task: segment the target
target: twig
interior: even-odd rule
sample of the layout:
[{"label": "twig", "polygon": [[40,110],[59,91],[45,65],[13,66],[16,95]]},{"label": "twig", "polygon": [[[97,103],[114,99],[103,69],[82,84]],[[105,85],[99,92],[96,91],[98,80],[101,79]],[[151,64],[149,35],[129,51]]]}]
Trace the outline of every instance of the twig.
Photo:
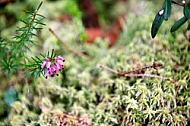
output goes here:
[{"label": "twig", "polygon": [[99,66],[108,70],[109,71],[110,71],[118,75],[118,71],[112,69],[104,65],[100,64]]},{"label": "twig", "polygon": [[61,38],[59,38],[57,34],[50,28],[49,29],[49,30],[60,42],[64,45],[67,50],[74,54],[79,56],[80,57],[90,60],[91,58],[88,56],[80,52],[77,52],[75,51],[71,48],[64,42],[63,41]]},{"label": "twig", "polygon": [[157,78],[161,79],[166,80],[172,83],[175,83],[175,81],[170,79],[169,78],[157,75],[147,74],[139,74],[127,73],[126,71],[125,75],[123,72],[119,72],[110,68],[106,66],[101,64],[100,67],[101,67],[108,70],[109,71],[110,71],[116,74],[117,75],[125,77],[144,77]]},{"label": "twig", "polygon": [[163,66],[163,63],[159,62],[153,62],[153,64],[138,68],[128,71],[124,72],[119,72],[119,75],[122,76],[126,74],[132,73],[137,74],[138,73],[139,74],[145,72],[145,70],[153,68],[157,70],[157,67],[159,67]]},{"label": "twig", "polygon": [[175,91],[176,92],[175,97],[176,97],[179,90],[181,86],[181,84],[178,84],[178,85]]},{"label": "twig", "polygon": [[149,74],[126,74],[123,76],[128,77],[144,77],[157,78],[169,81],[172,83],[174,83],[176,82],[166,77],[161,76],[157,75]]}]

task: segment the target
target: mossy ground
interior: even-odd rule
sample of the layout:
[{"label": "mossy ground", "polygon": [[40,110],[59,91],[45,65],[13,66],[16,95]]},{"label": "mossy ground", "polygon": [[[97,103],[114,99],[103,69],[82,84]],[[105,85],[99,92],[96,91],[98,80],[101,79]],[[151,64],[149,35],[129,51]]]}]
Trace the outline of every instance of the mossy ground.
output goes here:
[{"label": "mossy ground", "polygon": [[[176,19],[180,17],[181,10],[174,5],[171,17],[160,29],[156,38],[152,39],[150,36],[150,30],[153,19],[156,14],[157,8],[154,8],[155,3],[150,1],[142,1],[128,2],[131,6],[127,13],[123,22],[123,27],[118,40],[113,47],[108,48],[107,40],[98,37],[92,44],[88,44],[82,41],[80,37],[84,30],[82,23],[78,18],[65,22],[54,21],[54,18],[64,11],[60,1],[55,2],[45,2],[41,9],[42,14],[47,17],[45,22],[47,27],[42,32],[41,42],[38,43],[38,47],[31,47],[32,52],[28,52],[28,56],[33,56],[53,49],[65,58],[65,68],[58,77],[48,78],[41,77],[32,82],[24,83],[18,80],[17,75],[13,75],[8,78],[1,76],[1,90],[0,97],[2,97],[5,89],[12,85],[18,93],[18,100],[9,107],[5,105],[3,99],[1,99],[0,106],[0,125],[10,125],[17,126],[26,125],[30,126],[45,125],[56,125],[56,120],[59,115],[67,114],[71,112],[77,117],[87,114],[86,120],[90,120],[93,126],[133,125],[140,125],[144,124],[149,125],[186,125],[190,117],[190,85],[189,81],[190,77],[190,44],[183,32],[186,26],[184,26],[174,33],[170,33],[170,29]],[[148,74],[155,74],[172,79],[176,83],[171,83],[168,81],[157,78],[139,77],[133,77],[129,78],[119,77],[107,70],[99,67],[100,63],[116,70],[121,71],[125,71],[142,66],[152,64],[154,61],[161,62],[165,65],[157,70],[149,70],[145,72]],[[74,54],[69,51],[48,31],[48,27],[52,28],[60,37],[66,43],[74,50],[78,52],[83,52],[92,59],[85,59]],[[1,35],[7,37],[8,33],[12,33],[13,27],[2,30]],[[134,9],[136,7],[140,7],[140,10]],[[34,2],[31,6],[35,6]],[[71,119],[71,125],[73,120]]]}]

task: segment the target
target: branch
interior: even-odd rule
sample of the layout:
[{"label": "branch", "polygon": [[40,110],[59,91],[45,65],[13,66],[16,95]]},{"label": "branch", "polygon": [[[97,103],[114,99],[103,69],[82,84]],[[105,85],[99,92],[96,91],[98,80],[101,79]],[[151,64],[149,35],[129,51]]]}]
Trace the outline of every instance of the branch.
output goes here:
[{"label": "branch", "polygon": [[74,54],[79,56],[80,57],[90,60],[91,60],[91,57],[88,56],[80,52],[77,52],[75,51],[71,48],[64,42],[63,41],[61,38],[59,38],[57,34],[50,28],[49,29],[49,30],[60,42],[64,45],[67,50]]},{"label": "branch", "polygon": [[107,70],[112,72],[118,75],[118,71],[112,69],[104,65],[100,64],[99,66],[105,69],[107,69]]},{"label": "branch", "polygon": [[172,83],[175,83],[175,81],[170,79],[169,78],[157,75],[147,74],[140,74],[128,73],[124,74],[121,72],[119,72],[110,68],[106,66],[101,64],[100,67],[101,67],[108,70],[109,71],[115,73],[117,75],[125,77],[142,77],[157,78],[162,79],[168,81]]},{"label": "branch", "polygon": [[157,75],[149,74],[124,74],[125,77],[146,77],[153,78],[157,78],[168,81],[172,83],[175,83],[175,81],[170,79],[169,78]]}]

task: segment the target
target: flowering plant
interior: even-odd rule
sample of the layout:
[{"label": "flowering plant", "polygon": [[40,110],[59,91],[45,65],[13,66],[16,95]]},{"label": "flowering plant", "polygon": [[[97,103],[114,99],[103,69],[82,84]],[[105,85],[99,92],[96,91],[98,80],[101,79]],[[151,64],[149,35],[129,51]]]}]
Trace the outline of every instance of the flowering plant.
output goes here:
[{"label": "flowering plant", "polygon": [[52,76],[52,77],[56,74],[58,77],[58,71],[62,70],[63,69],[64,69],[63,63],[65,60],[62,56],[58,56],[53,58],[49,57],[45,58],[45,59],[42,63],[41,67],[42,69],[45,68],[45,74],[46,80],[48,76]]}]

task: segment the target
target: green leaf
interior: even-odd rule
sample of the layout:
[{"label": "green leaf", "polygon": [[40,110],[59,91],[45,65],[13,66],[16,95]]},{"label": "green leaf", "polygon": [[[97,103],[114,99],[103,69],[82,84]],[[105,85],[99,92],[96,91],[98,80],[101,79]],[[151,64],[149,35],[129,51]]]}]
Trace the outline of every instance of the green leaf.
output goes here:
[{"label": "green leaf", "polygon": [[161,26],[164,19],[164,13],[163,15],[164,11],[163,9],[159,11],[156,16],[153,22],[151,30],[151,35],[153,39],[156,35],[160,27]]},{"label": "green leaf", "polygon": [[188,19],[190,19],[190,4],[186,4],[184,7],[184,8],[183,12],[185,17]]},{"label": "green leaf", "polygon": [[10,88],[8,89],[4,92],[4,93],[3,97],[4,101],[7,105],[10,105],[16,101],[17,101],[18,97],[17,96],[17,92],[14,90],[16,89]]},{"label": "green leaf", "polygon": [[37,10],[37,12],[40,8],[43,2],[41,2],[38,7]]},{"label": "green leaf", "polygon": [[185,16],[183,17],[177,21],[175,22],[170,31],[173,32],[175,31],[184,24],[187,20],[187,18]]},{"label": "green leaf", "polygon": [[171,5],[172,1],[170,0],[165,0],[164,5],[163,3],[164,15],[164,19],[167,20],[168,20],[169,16],[170,18],[171,10]]},{"label": "green leaf", "polygon": [[188,30],[190,30],[190,24],[189,22],[187,29]]}]

